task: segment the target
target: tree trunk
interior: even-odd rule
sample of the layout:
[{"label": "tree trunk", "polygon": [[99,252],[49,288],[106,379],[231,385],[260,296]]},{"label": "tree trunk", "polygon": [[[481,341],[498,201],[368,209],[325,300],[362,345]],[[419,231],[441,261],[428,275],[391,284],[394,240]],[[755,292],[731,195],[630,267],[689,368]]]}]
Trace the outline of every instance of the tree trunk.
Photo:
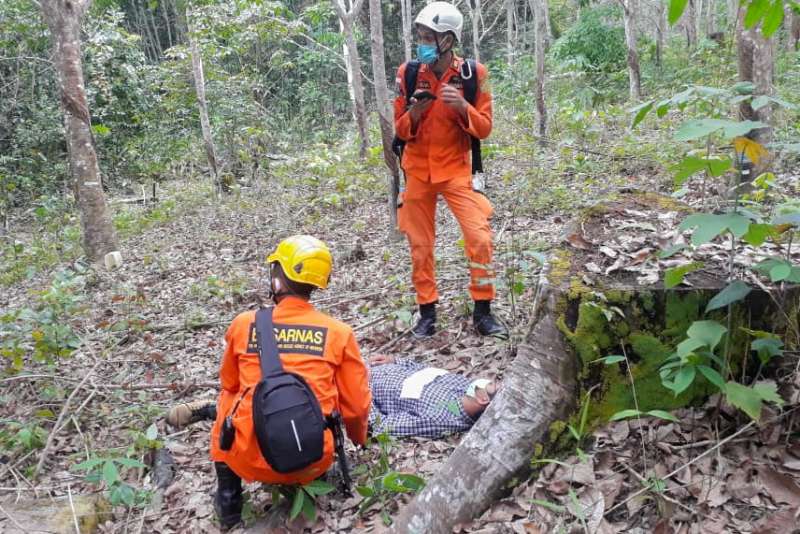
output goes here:
[{"label": "tree trunk", "polygon": [[402,26],[402,30],[404,47],[404,54],[405,62],[411,61],[412,57],[412,23],[413,19],[412,10],[412,5],[411,0],[400,0]]},{"label": "tree trunk", "polygon": [[102,186],[101,177],[91,126],[82,69],[80,42],[80,21],[89,6],[90,0],[41,0],[43,15],[53,37],[55,52],[56,69],[58,73],[68,152],[74,192],[80,213],[83,236],[83,247],[88,258],[93,262],[101,260],[108,253],[118,249],[117,238]]},{"label": "tree trunk", "polygon": [[369,142],[368,135],[367,115],[361,70],[361,65],[355,37],[353,30],[353,25],[363,4],[363,0],[357,0],[348,11],[343,0],[334,0],[333,5],[339,17],[341,28],[345,38],[344,52],[346,63],[351,100],[353,105],[353,114],[359,134],[360,141],[359,146],[359,158],[365,159]]},{"label": "tree trunk", "polygon": [[695,6],[695,0],[689,0],[684,13],[683,21],[687,39],[687,45],[690,49],[695,47],[697,43],[697,27],[696,22],[697,16]]},{"label": "tree trunk", "polygon": [[536,83],[536,90],[535,94],[538,122],[538,128],[537,132],[540,138],[539,141],[542,145],[546,144],[547,126],[547,111],[545,102],[544,87],[546,74],[545,69],[546,31],[545,19],[547,0],[530,0],[531,5],[534,17],[535,31]]},{"label": "tree trunk", "polygon": [[693,0],[695,3],[695,9],[696,13],[695,20],[695,34],[700,38],[703,34],[703,24],[705,15],[705,11],[707,7],[708,0]]},{"label": "tree trunk", "polygon": [[716,0],[707,0],[706,7],[705,30],[705,35],[710,36],[716,32]]},{"label": "tree trunk", "polygon": [[545,50],[549,50],[553,37],[552,27],[549,12],[549,0],[542,1],[541,7],[543,11],[543,18],[545,30],[544,37],[545,35]]},{"label": "tree trunk", "polygon": [[[201,130],[208,162],[209,166],[211,170],[215,187],[217,194],[230,191],[230,186],[222,181],[219,173],[218,162],[209,119],[205,92],[204,75],[202,57],[197,41],[190,26],[189,33],[189,37],[193,70],[193,74],[201,124]],[[187,21],[190,20],[191,15],[187,14]]]},{"label": "tree trunk", "polygon": [[169,16],[169,2],[165,1],[162,1],[159,6],[161,11],[163,20],[164,20],[165,28],[167,33],[168,47],[170,48],[176,43],[173,39],[170,19]]},{"label": "tree trunk", "polygon": [[662,66],[662,58],[664,47],[665,35],[667,26],[666,11],[664,2],[656,2],[656,19],[657,21],[655,25],[656,37],[656,63],[659,68]]},{"label": "tree trunk", "polygon": [[394,137],[394,124],[393,115],[386,78],[386,72],[384,51],[383,24],[380,0],[369,0],[369,10],[372,62],[376,104],[381,132],[384,160],[389,171],[388,203],[390,218],[389,236],[393,239],[399,238],[400,234],[397,229],[397,209],[394,191],[394,184],[399,182],[400,177],[397,159],[392,150],[392,141]]},{"label": "tree trunk", "polygon": [[[725,273],[696,271],[687,276],[693,287],[667,289],[661,284],[620,271],[613,275],[589,278],[586,264],[609,265],[612,260],[600,252],[601,245],[619,233],[618,227],[635,211],[643,213],[637,218],[643,223],[668,209],[684,216],[692,212],[687,206],[659,194],[631,192],[587,209],[569,224],[563,238],[570,244],[580,235],[581,247],[563,246],[550,254],[545,274],[539,278],[533,312],[533,325],[504,376],[503,385],[492,403],[425,488],[398,514],[393,531],[401,533],[451,533],[453,526],[479,516],[513,479],[524,480],[533,455],[548,457],[555,451],[576,446],[566,427],[578,419],[573,409],[577,400],[589,396],[585,432],[589,432],[623,410],[672,410],[702,402],[717,389],[700,377],[677,397],[663,385],[659,369],[694,322],[705,318],[704,308],[726,283]],[[797,312],[800,302],[800,288],[794,287],[783,293],[780,305],[776,295],[754,289],[746,298],[731,305],[727,358],[735,377],[752,362],[749,339],[741,327],[767,329],[795,344],[799,338]],[[622,353],[626,360],[625,365],[598,365],[598,359]]]},{"label": "tree trunk", "polygon": [[623,7],[624,25],[624,29],[626,38],[627,52],[627,60],[629,75],[629,88],[630,100],[635,102],[641,99],[641,85],[639,61],[636,48],[637,44],[636,29],[636,18],[638,7],[636,0],[619,0]]},{"label": "tree trunk", "polygon": [[800,14],[796,12],[787,5],[788,14],[786,18],[787,36],[787,47],[790,52],[797,51],[800,44]]},{"label": "tree trunk", "polygon": [[726,7],[727,5],[727,30],[735,36],[736,32],[738,16],[738,10],[739,2],[736,0],[727,0]]},{"label": "tree trunk", "polygon": [[473,56],[476,62],[480,62],[480,53],[479,49],[480,45],[480,29],[481,5],[480,0],[471,0],[468,4],[470,8],[470,12],[473,46]]},{"label": "tree trunk", "polygon": [[155,15],[148,5],[145,9],[147,16],[148,20],[150,23],[158,52],[159,59],[163,54],[164,48],[162,44],[155,19]]},{"label": "tree trunk", "polygon": [[507,61],[509,66],[512,66],[514,62],[515,50],[515,27],[514,23],[515,15],[515,4],[514,0],[505,0],[507,24],[506,32],[507,34]]},{"label": "tree trunk", "polygon": [[401,511],[393,526],[393,532],[443,534],[452,532],[453,526],[478,516],[491,504],[512,477],[528,469],[537,442],[545,442],[552,422],[566,418],[574,408],[576,396],[576,362],[557,326],[556,294],[544,280],[540,285],[537,301],[541,303],[540,318],[533,326],[524,344],[518,345],[516,357],[504,374],[503,387],[484,413],[433,478],[408,506]]},{"label": "tree trunk", "polygon": [[[746,29],[743,22],[745,9],[740,9],[740,14],[738,18],[737,32],[738,75],[740,81],[751,81],[755,86],[753,93],[754,97],[760,95],[771,95],[773,91],[774,61],[774,43],[772,38],[765,39],[758,27]],[[770,124],[772,117],[772,105],[768,104],[754,111],[749,102],[745,101],[740,104],[740,114],[743,119],[748,120],[760,121]],[[748,136],[762,144],[770,141],[772,136],[772,127],[753,130]]]}]

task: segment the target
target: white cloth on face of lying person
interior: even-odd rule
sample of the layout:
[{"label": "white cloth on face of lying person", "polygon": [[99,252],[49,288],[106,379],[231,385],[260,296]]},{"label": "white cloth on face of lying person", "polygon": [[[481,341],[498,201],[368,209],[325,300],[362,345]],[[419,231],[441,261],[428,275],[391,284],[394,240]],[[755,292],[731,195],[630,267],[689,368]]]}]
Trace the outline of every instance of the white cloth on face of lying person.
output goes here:
[{"label": "white cloth on face of lying person", "polygon": [[475,422],[464,410],[461,401],[471,380],[461,375],[455,373],[432,371],[435,376],[423,373],[411,381],[418,385],[423,382],[419,396],[403,397],[402,392],[407,379],[430,367],[409,360],[397,359],[394,363],[371,366],[369,378],[373,399],[369,420],[373,434],[388,432],[395,436],[414,436],[439,438],[450,433],[468,430]]}]

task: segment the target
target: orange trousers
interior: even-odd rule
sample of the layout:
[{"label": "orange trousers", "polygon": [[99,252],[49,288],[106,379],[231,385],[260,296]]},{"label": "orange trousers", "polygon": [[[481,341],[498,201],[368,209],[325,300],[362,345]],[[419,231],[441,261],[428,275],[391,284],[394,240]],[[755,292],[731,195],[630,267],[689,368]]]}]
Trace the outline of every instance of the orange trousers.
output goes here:
[{"label": "orange trousers", "polygon": [[494,209],[483,194],[473,191],[470,176],[437,183],[425,182],[412,177],[408,178],[403,196],[403,204],[398,211],[398,227],[406,235],[410,246],[412,265],[412,281],[416,291],[417,304],[428,304],[438,300],[435,272],[434,248],[435,240],[435,216],[438,195],[442,195],[458,222],[464,239],[466,256],[469,263],[470,277],[469,289],[473,300],[492,300],[495,295],[495,274],[492,268],[492,232],[488,221]]}]

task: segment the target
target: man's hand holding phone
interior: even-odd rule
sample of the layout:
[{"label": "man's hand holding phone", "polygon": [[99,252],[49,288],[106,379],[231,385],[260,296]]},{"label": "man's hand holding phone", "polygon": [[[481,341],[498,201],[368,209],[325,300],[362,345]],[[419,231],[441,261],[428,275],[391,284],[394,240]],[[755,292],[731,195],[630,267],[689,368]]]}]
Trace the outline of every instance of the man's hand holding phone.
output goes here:
[{"label": "man's hand holding phone", "polygon": [[413,127],[417,125],[423,113],[427,111],[437,97],[429,91],[421,90],[417,90],[412,96],[410,100],[411,104],[408,110],[411,118]]}]

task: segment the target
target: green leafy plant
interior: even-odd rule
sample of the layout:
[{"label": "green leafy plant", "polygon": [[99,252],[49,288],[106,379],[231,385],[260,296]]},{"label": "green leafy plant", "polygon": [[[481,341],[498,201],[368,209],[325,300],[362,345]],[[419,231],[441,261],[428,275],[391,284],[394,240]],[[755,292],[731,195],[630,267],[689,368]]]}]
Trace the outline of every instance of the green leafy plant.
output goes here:
[{"label": "green leafy plant", "polygon": [[276,490],[273,494],[273,504],[279,500],[281,495],[290,500],[291,504],[289,515],[289,520],[294,520],[302,513],[307,520],[313,522],[316,518],[317,513],[316,502],[318,497],[323,496],[335,490],[334,486],[321,480],[315,480],[308,484],[301,486],[293,486],[286,488]]},{"label": "green leafy plant", "polygon": [[0,353],[9,361],[11,370],[16,372],[23,368],[26,356],[30,355],[31,360],[50,364],[59,358],[70,356],[80,345],[80,338],[71,324],[71,319],[82,311],[84,297],[81,293],[85,284],[85,277],[78,271],[65,270],[57,272],[48,288],[34,293],[35,299],[33,306],[11,311],[0,316]]},{"label": "green leafy plant", "polygon": [[85,477],[86,482],[104,486],[111,505],[140,506],[146,505],[149,499],[149,492],[138,490],[126,482],[124,476],[129,470],[142,468],[146,466],[136,459],[123,457],[94,457],[73,466],[72,469],[86,472]]},{"label": "green leafy plant", "polygon": [[391,525],[389,510],[399,495],[417,493],[426,484],[423,478],[415,474],[398,472],[390,468],[389,455],[393,444],[393,440],[386,431],[370,439],[378,445],[379,454],[377,460],[369,465],[363,464],[354,469],[353,474],[357,476],[361,475],[366,478],[366,483],[357,485],[356,490],[363,498],[359,506],[359,513],[364,513],[375,504],[379,505],[381,518],[385,525]]},{"label": "green leafy plant", "polygon": [[615,71],[623,66],[627,55],[624,38],[624,33],[621,27],[609,23],[609,19],[619,19],[619,10],[613,8],[603,7],[583,10],[577,23],[570,27],[554,44],[551,50],[553,58],[579,70],[588,71]]},{"label": "green leafy plant", "polygon": [[3,421],[0,431],[0,449],[10,451],[20,449],[24,452],[26,452],[44,447],[47,436],[47,431],[36,423],[29,423],[25,424],[15,421]]}]

